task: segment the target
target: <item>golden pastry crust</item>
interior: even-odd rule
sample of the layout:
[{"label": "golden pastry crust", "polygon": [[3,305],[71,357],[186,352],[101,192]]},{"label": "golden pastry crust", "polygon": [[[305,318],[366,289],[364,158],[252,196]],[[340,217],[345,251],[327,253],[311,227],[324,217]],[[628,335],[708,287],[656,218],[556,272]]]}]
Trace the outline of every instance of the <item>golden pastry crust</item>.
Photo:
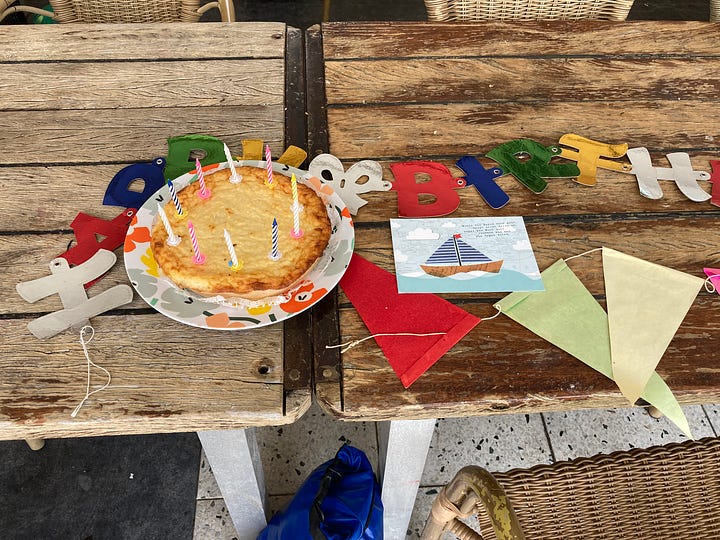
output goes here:
[{"label": "golden pastry crust", "polygon": [[[298,182],[298,198],[303,208],[300,214],[300,225],[303,235],[298,240],[291,236],[293,224],[291,179],[281,174],[273,172],[274,190],[265,185],[266,169],[245,166],[236,168],[243,181],[235,185],[229,181],[230,171],[225,169],[205,175],[205,182],[212,195],[207,199],[201,199],[198,195],[200,188],[199,182],[194,182],[179,192],[178,197],[187,217],[179,218],[172,200],[165,204],[164,209],[175,234],[181,238],[180,245],[173,247],[166,244],[167,233],[159,216],[153,227],[151,246],[155,259],[166,275],[177,285],[203,295],[232,295],[254,300],[280,294],[286,291],[308,271],[323,252],[329,241],[331,226],[324,203],[312,189]],[[193,251],[187,223],[193,222],[200,251],[206,258],[205,264],[199,265],[192,263]],[[230,256],[223,234],[223,228],[228,230],[242,268],[236,271],[229,267]],[[278,246],[281,257],[276,262],[270,259],[272,244],[271,235],[273,217],[278,221]]]}]

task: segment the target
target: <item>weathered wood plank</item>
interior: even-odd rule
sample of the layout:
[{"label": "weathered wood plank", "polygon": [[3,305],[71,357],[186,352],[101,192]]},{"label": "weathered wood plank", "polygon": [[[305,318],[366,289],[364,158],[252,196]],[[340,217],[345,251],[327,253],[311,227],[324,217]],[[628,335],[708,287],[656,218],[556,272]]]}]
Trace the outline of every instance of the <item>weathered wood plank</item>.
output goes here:
[{"label": "weathered wood plank", "polygon": [[393,22],[382,23],[333,23],[322,27],[325,59],[374,58],[446,57],[593,55],[649,55],[654,56],[677,55],[717,56],[719,52],[717,46],[718,25],[687,21],[636,21],[623,23],[608,21],[551,21],[518,24],[511,22],[484,23],[480,26],[469,23],[448,23],[430,24],[419,22]]},{"label": "weathered wood plank", "polygon": [[[583,217],[554,220],[550,219],[527,222],[526,227],[540,271],[544,269],[559,259],[578,255],[592,249],[605,246],[645,260],[704,278],[703,267],[720,267],[720,251],[718,247],[717,218],[653,217],[646,219],[637,219],[630,216],[607,216],[595,219]],[[394,264],[390,230],[388,226],[364,228],[356,234],[355,252],[394,274]],[[580,279],[593,294],[599,295],[604,294],[604,283],[600,253],[594,253],[586,257],[575,259],[569,263]],[[472,298],[497,298],[499,293],[473,293]],[[443,295],[443,297],[468,299],[468,295]],[[341,302],[347,301],[341,296]]]},{"label": "weathered wood plank", "polygon": [[[230,106],[267,106],[283,104],[284,68],[282,57],[270,59],[167,62],[137,62],[112,64],[110,77],[108,63],[86,63],[64,62],[35,64],[30,71],[27,64],[10,64],[3,66],[3,77],[0,81],[0,94],[5,96],[0,103],[0,108],[7,110],[107,109]],[[177,72],[186,73],[182,81],[178,81]],[[106,112],[100,111],[94,115],[102,116]]]},{"label": "weathered wood plank", "polygon": [[[629,406],[627,402],[611,381],[505,316],[481,323],[416,381],[409,390],[405,390],[375,342],[369,339],[343,355],[345,408],[332,411],[344,419],[380,420],[479,415],[507,412],[517,413]],[[716,364],[716,353],[720,345],[720,322],[715,315],[720,306],[720,297],[703,293],[696,300],[661,361],[658,370],[681,402],[687,404],[713,402],[720,399],[720,371]],[[368,335],[368,331],[353,308],[340,310],[343,339]],[[494,313],[488,304],[462,304],[463,308],[482,318]],[[332,407],[332,401],[324,400],[325,406]]]},{"label": "weathered wood plank", "polygon": [[[13,194],[9,197],[0,197],[0,231],[50,231],[62,229],[69,230],[70,224],[79,211],[105,219],[112,219],[123,210],[119,207],[102,205],[106,188],[115,174],[131,163],[119,163],[110,165],[34,166],[0,167],[0,191]],[[157,155],[166,155],[166,149]]]},{"label": "weathered wood plank", "polygon": [[[0,165],[44,163],[87,163],[115,161],[148,161],[167,154],[167,137],[196,133],[203,133],[218,137],[233,149],[242,149],[242,139],[264,139],[275,152],[283,148],[284,134],[284,109],[276,104],[268,106],[224,106],[220,107],[104,110],[100,112],[77,110],[49,111],[9,111],[0,115],[0,130],[3,134],[3,151],[0,156]],[[276,90],[282,95],[282,86]]]},{"label": "weathered wood plank", "polygon": [[357,108],[329,108],[327,112],[332,153],[347,160],[404,156],[419,158],[423,156],[481,154],[505,142],[518,138],[531,138],[550,145],[565,133],[573,133],[608,142],[626,142],[632,146],[644,146],[652,150],[717,148],[720,137],[720,108],[714,103],[696,101],[658,102],[631,101],[619,105],[611,102],[539,103],[506,103],[478,104],[458,103],[442,105],[396,105],[363,107],[361,114]]},{"label": "weathered wood plank", "polygon": [[[715,37],[720,26],[697,23],[546,22],[542,23],[425,24],[419,23],[331,23],[322,27],[326,101],[310,109],[310,121],[327,120],[327,137],[320,137],[321,149],[340,157],[347,166],[360,159],[382,159],[385,180],[394,180],[388,166],[393,162],[430,159],[446,163],[457,177],[462,175],[453,162],[464,155],[480,156],[512,138],[531,138],[547,145],[556,144],[561,134],[574,133],[605,142],[648,147],[657,167],[667,167],[665,152],[690,151],[695,170],[710,170],[708,161],[719,157],[716,66],[720,56]],[[317,400],[343,419],[383,420],[619,406],[628,405],[613,383],[502,315],[478,326],[406,391],[372,339],[342,354],[341,380],[316,383]],[[523,215],[540,270],[557,260],[603,246],[704,278],[702,267],[720,264],[715,206],[688,202],[672,183],[662,182],[665,198],[653,201],[642,197],[632,176],[601,170],[593,188],[553,178],[544,194],[533,194],[508,175],[497,182],[511,195],[510,203],[498,212],[487,207],[473,188],[460,190],[460,207],[451,217]],[[720,343],[717,296],[702,291],[657,369],[684,403],[708,403],[720,399],[720,370],[715,366]],[[394,266],[388,219],[397,216],[396,193],[379,192],[362,195],[370,202],[356,215],[356,252],[393,273]],[[582,282],[601,300],[605,294],[601,255],[594,253],[568,262]],[[367,336],[369,332],[343,293],[338,295],[341,336],[326,332],[332,344]],[[495,314],[491,304],[505,293],[441,294],[481,318]],[[495,162],[481,157],[486,168]]]},{"label": "weathered wood plank", "polygon": [[585,57],[521,58],[437,58],[346,61],[328,61],[325,66],[328,106],[342,104],[468,102],[609,101],[621,110],[626,100],[681,100],[685,99],[717,101],[720,94],[720,56],[713,58],[700,58],[689,64],[682,58],[589,58]]},{"label": "weathered wood plank", "polygon": [[123,60],[199,59],[204,58],[284,58],[285,24],[266,22],[258,23],[248,22],[240,24],[214,24],[205,27],[206,31],[198,32],[196,23],[155,24],[77,24],[46,27],[37,24],[31,28],[21,25],[5,25],[0,32],[4,43],[13,44],[0,50],[0,62],[64,61],[70,59],[75,61],[98,60],[104,61]]},{"label": "weathered wood plank", "polygon": [[[62,308],[56,295],[29,305],[15,292],[15,283],[47,275],[49,261],[67,248],[73,237],[68,227],[78,211],[109,219],[122,210],[101,205],[108,181],[125,165],[167,155],[166,137],[202,132],[222,138],[236,155],[241,153],[243,138],[264,139],[279,156],[286,144],[286,119],[304,112],[286,113],[285,24],[276,23],[204,25],[74,25],[34,28],[29,40],[26,27],[1,27],[4,42],[14,44],[0,52],[5,77],[0,84],[0,130],[3,146],[0,171],[0,189],[9,193],[0,204],[0,294],[5,298],[0,313],[0,438],[38,438],[227,429],[292,422],[308,409],[311,399],[309,380],[284,388],[285,324],[236,332],[213,331],[182,325],[150,310],[139,297],[120,310],[91,319],[97,335],[88,348],[92,359],[113,373],[111,387],[91,397],[75,420],[68,416],[84,395],[86,364],[77,333],[65,332],[48,340],[36,340],[26,328],[36,314]],[[88,291],[91,296],[118,283],[128,283],[119,248],[117,265]],[[308,343],[291,343],[291,350],[306,353],[312,349]],[[102,372],[93,369],[93,388],[104,383]],[[292,359],[286,365],[301,365],[302,359]]]},{"label": "weathered wood plank", "polygon": [[[15,288],[17,283],[36,279],[50,274],[49,264],[52,259],[63,253],[74,238],[73,233],[48,233],[50,234],[28,235],[22,234],[0,236],[0,296],[3,300],[0,310],[1,315],[36,313],[55,311],[63,307],[58,295],[51,296],[32,304],[27,302],[18,295]],[[88,290],[88,295],[93,296],[117,284],[130,284],[124,267],[122,247],[115,251],[118,261],[105,276]],[[149,307],[136,293],[133,302],[124,306],[123,309],[145,309]]]},{"label": "weathered wood plank", "polygon": [[[78,436],[185,431],[234,428],[271,423],[283,423],[282,350],[282,327],[278,325],[241,332],[214,332],[182,325],[157,314],[125,316],[103,316],[94,318],[95,337],[87,347],[92,360],[108,370],[113,378],[110,387],[92,396],[74,420],[69,415],[83,397],[86,381],[86,361],[76,333],[66,332],[47,340],[36,340],[27,330],[25,320],[1,319],[0,366],[3,376],[0,386],[0,438]],[[106,380],[102,372],[92,369],[92,388],[100,387]]]}]

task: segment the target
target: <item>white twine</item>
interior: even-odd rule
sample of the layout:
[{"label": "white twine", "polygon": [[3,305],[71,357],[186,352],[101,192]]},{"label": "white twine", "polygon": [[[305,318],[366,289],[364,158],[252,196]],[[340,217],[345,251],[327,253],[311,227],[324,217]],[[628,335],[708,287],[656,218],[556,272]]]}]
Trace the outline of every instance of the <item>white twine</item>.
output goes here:
[{"label": "white twine", "polygon": [[594,252],[600,251],[603,249],[601,248],[595,248],[584,252],[564,259],[566,262],[572,259],[580,257]]},{"label": "white twine", "polygon": [[[705,290],[709,293],[714,293],[717,289],[713,283],[712,278],[718,277],[718,275],[714,275],[712,276],[708,276],[704,281],[704,286]],[[589,250],[579,254],[564,259],[566,262],[572,259],[586,255],[598,251],[600,251],[604,248],[594,248],[596,249]]]},{"label": "white twine", "polygon": [[[330,349],[334,348],[343,347],[340,352],[343,353],[365,341],[372,338],[384,336],[415,336],[419,337],[437,335],[446,335],[448,332],[418,333],[401,332],[399,333],[379,333],[370,335],[360,339],[354,340],[339,344],[333,345],[326,345],[326,349]],[[481,318],[481,321],[485,321],[493,319],[497,317],[501,314],[501,310],[497,308],[497,313],[487,318]]]},{"label": "white twine", "polygon": [[[87,374],[86,395],[76,407],[71,414],[74,419],[87,399],[92,395],[108,387],[111,382],[111,376],[108,370],[96,364],[91,360],[86,346],[91,342],[94,337],[94,328],[90,325],[85,325],[80,331],[80,342],[82,346],[84,354],[87,360]],[[92,391],[90,391],[91,374],[91,366],[95,367],[103,371],[107,376],[107,381],[103,386]],[[85,340],[85,334],[88,329],[91,333],[89,339]]]},{"label": "white twine", "polygon": [[709,293],[713,293],[717,291],[717,289],[715,285],[712,280],[712,278],[716,278],[720,279],[720,275],[712,275],[714,276],[709,276],[705,279],[704,283],[704,287],[707,292]]}]

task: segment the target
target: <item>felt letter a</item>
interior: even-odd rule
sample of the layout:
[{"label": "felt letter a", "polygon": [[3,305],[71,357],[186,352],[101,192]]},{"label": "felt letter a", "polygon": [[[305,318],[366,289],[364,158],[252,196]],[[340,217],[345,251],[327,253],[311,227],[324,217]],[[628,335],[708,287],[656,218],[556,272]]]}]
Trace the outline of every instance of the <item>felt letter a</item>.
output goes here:
[{"label": "felt letter a", "polygon": [[[402,217],[428,217],[445,215],[457,210],[461,200],[455,190],[466,186],[464,178],[454,178],[448,168],[440,163],[425,161],[413,161],[411,162],[395,163],[390,166],[395,179],[391,189],[398,192],[398,215]],[[421,199],[421,194],[432,197],[431,201],[424,203]],[[421,180],[424,175],[427,179],[426,181]]]},{"label": "felt letter a", "polygon": [[511,174],[526,187],[535,193],[540,193],[546,189],[547,183],[543,178],[578,177],[581,171],[575,163],[563,164],[550,164],[551,159],[562,151],[557,146],[545,147],[532,139],[519,139],[504,143],[488,152],[487,156],[499,163],[504,171]]}]

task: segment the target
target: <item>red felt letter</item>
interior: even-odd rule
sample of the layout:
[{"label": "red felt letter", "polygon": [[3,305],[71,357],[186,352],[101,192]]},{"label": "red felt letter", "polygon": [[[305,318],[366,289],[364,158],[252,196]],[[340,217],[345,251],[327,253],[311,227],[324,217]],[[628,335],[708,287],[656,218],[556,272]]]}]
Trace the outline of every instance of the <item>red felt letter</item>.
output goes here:
[{"label": "red felt letter", "polygon": [[[395,178],[392,187],[398,194],[398,215],[402,217],[429,217],[445,215],[454,211],[459,207],[460,199],[455,190],[466,186],[464,178],[454,178],[448,168],[440,163],[425,161],[413,161],[411,162],[395,163],[390,166]],[[420,195],[429,195],[435,198],[432,202],[424,203],[420,200]],[[424,174],[429,176],[429,180],[424,182],[418,182],[417,175]]]}]

